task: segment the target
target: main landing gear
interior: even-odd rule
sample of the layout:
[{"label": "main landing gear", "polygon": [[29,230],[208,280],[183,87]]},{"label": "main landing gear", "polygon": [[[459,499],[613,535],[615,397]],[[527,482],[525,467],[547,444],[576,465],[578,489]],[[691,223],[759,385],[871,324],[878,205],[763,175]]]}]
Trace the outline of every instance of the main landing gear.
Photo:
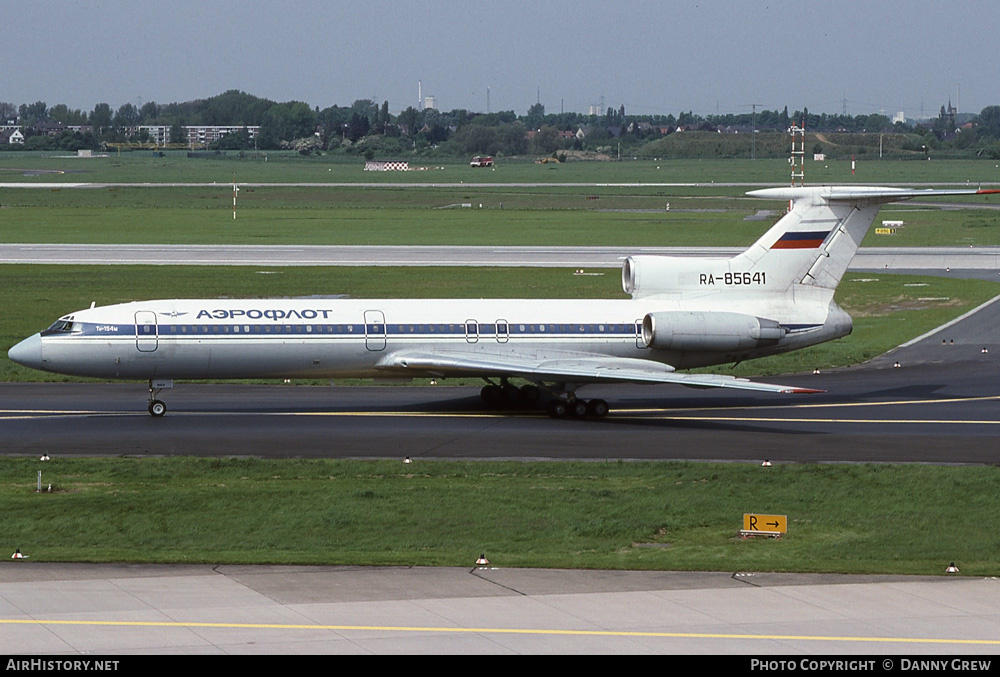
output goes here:
[{"label": "main landing gear", "polygon": [[[518,388],[502,378],[499,385],[488,381],[481,391],[481,399],[490,407],[533,408],[539,404],[542,398],[542,389],[531,383]],[[586,400],[577,398],[574,393],[561,387],[552,393],[554,397],[546,404],[546,410],[552,418],[586,418],[584,417],[601,418],[609,413],[609,404],[603,399]]]},{"label": "main landing gear", "polygon": [[487,405],[494,406],[531,406],[537,404],[541,397],[541,390],[536,386],[530,383],[519,388],[502,379],[500,385],[489,383],[481,389],[481,398]]},{"label": "main landing gear", "polygon": [[602,399],[586,400],[574,398],[575,399],[552,399],[547,406],[547,411],[552,418],[562,418],[566,417],[579,418],[589,417],[594,418],[602,418],[609,413],[609,404]]}]

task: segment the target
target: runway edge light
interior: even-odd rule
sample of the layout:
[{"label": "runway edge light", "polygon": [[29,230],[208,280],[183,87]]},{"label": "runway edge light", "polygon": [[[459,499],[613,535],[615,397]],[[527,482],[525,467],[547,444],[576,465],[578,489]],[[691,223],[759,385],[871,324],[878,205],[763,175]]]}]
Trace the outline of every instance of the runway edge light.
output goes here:
[{"label": "runway edge light", "polygon": [[946,573],[959,573],[959,569],[956,566],[954,562],[951,562],[949,566],[946,569]]},{"label": "runway edge light", "polygon": [[14,553],[13,555],[12,553],[11,559],[25,559],[28,557],[24,555],[23,555],[20,550],[21,549],[17,548]]},{"label": "runway edge light", "polygon": [[480,555],[480,556],[476,561],[477,566],[478,565],[487,565],[490,563],[489,562],[486,558],[484,553]]}]

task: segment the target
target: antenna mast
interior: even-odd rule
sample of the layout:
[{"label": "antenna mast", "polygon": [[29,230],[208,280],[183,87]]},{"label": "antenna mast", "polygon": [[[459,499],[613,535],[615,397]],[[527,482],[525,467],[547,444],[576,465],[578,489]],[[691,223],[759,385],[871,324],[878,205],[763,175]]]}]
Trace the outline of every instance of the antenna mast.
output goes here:
[{"label": "antenna mast", "polygon": [[751,160],[756,160],[756,106],[763,104],[752,103],[744,105],[750,105],[752,109],[752,127],[751,138],[752,142],[751,147]]},{"label": "antenna mast", "polygon": [[798,186],[804,186],[804,159],[805,155],[804,148],[804,121],[802,121],[801,126],[794,125],[788,129],[792,137],[791,148],[791,155],[789,159],[791,167],[791,186],[796,186],[796,180],[798,180]]}]

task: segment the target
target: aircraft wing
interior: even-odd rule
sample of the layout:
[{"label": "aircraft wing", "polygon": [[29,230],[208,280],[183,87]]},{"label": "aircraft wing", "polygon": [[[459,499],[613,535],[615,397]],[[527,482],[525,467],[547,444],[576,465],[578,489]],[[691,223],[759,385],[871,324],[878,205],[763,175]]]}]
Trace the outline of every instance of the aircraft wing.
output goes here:
[{"label": "aircraft wing", "polygon": [[675,384],[698,388],[726,388],[781,393],[816,393],[824,391],[807,388],[757,382],[725,375],[677,373],[671,366],[649,360],[568,353],[564,355],[544,358],[513,354],[495,355],[485,353],[400,351],[389,354],[378,363],[378,369],[396,374],[417,372],[440,377],[517,377],[536,382],[591,383],[605,382],[652,383]]}]

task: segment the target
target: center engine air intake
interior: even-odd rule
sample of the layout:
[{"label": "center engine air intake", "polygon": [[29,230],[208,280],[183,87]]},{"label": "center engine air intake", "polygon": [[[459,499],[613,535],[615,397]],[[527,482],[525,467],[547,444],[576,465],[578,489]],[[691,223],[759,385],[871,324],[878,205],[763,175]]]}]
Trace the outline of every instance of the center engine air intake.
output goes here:
[{"label": "center engine air intake", "polygon": [[651,255],[647,256],[630,256],[624,259],[622,270],[622,285],[624,292],[633,295],[642,290],[647,293],[651,291],[666,291],[677,278],[677,261],[671,257]]},{"label": "center engine air intake", "polygon": [[642,338],[647,347],[678,351],[737,351],[775,345],[788,331],[776,321],[738,313],[719,312],[666,311],[646,314],[642,323]]}]

